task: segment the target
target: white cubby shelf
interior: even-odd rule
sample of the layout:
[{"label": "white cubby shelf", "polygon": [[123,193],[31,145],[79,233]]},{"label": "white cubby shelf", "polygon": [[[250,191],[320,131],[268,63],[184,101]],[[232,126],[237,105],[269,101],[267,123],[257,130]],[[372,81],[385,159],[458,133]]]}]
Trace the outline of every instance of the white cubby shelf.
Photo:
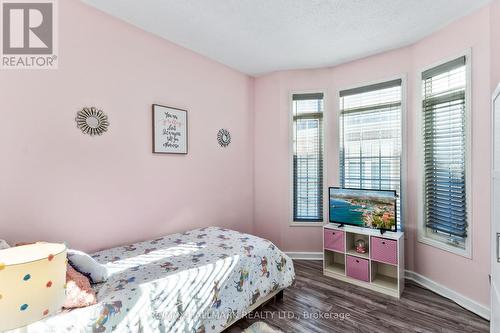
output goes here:
[{"label": "white cubby shelf", "polygon": [[[323,226],[323,267],[324,275],[365,288],[395,297],[400,298],[404,288],[404,232],[387,231],[383,233],[379,230],[346,225],[342,226],[334,223]],[[355,247],[355,242],[360,239],[364,240],[367,247],[366,253],[357,253]]]}]

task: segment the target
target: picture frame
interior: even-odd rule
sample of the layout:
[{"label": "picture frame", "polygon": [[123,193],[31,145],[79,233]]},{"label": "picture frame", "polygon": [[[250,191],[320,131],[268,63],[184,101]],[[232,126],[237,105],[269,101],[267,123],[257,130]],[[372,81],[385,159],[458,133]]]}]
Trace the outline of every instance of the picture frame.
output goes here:
[{"label": "picture frame", "polygon": [[188,152],[188,119],[187,110],[156,104],[152,104],[153,136],[153,146],[152,152],[156,154],[179,154],[186,155]]}]

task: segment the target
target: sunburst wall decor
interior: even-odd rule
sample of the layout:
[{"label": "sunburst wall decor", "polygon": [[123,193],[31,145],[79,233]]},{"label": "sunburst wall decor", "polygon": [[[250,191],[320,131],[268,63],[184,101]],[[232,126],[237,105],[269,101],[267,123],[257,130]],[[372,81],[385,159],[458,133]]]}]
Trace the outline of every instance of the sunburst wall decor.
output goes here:
[{"label": "sunburst wall decor", "polygon": [[229,131],[225,129],[220,129],[217,135],[218,142],[220,146],[224,148],[228,146],[231,142],[231,136]]},{"label": "sunburst wall decor", "polygon": [[103,111],[98,109],[94,107],[85,107],[77,113],[76,121],[78,128],[82,130],[83,133],[88,134],[92,136],[97,135],[101,135],[107,131],[109,125],[108,118]]}]

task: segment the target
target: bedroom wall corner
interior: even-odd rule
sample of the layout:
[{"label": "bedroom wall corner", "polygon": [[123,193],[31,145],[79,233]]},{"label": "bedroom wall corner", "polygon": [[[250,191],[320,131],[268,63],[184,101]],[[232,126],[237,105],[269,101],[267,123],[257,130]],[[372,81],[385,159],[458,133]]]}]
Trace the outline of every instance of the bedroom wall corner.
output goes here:
[{"label": "bedroom wall corner", "polygon": [[256,81],[255,77],[250,77],[251,84],[249,88],[249,93],[251,97],[249,101],[249,109],[251,113],[251,145],[252,143],[251,152],[251,183],[252,199],[251,203],[252,205],[252,209],[251,213],[252,215],[252,219],[251,232],[255,234],[256,226],[255,222],[256,208],[255,204],[256,198],[256,193],[255,188],[256,184],[255,161],[256,152],[255,147],[256,147],[255,140],[256,135],[255,134],[255,115],[256,91]]}]

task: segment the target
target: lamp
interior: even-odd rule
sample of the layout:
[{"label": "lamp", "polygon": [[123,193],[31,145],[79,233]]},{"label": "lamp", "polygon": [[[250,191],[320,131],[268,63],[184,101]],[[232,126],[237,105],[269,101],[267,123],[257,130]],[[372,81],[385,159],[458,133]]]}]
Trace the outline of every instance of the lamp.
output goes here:
[{"label": "lamp", "polygon": [[59,311],[64,303],[65,299],[66,265],[66,248],[65,244],[43,243],[38,243],[0,250],[0,331],[18,328],[29,324],[44,318]]}]

